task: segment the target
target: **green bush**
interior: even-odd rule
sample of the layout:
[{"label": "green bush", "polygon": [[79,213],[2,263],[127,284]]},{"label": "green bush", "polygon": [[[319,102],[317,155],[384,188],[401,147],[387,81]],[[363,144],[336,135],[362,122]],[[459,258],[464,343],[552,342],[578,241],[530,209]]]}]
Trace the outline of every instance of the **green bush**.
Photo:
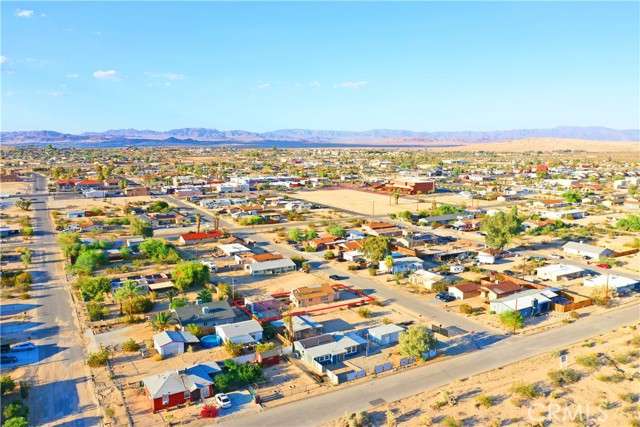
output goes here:
[{"label": "green bush", "polygon": [[461,427],[464,425],[463,424],[462,420],[457,419],[451,416],[446,416],[441,422],[440,424],[445,427]]},{"label": "green bush", "polygon": [[122,348],[125,351],[130,352],[134,352],[139,350],[139,345],[133,339],[129,339],[123,343]]},{"label": "green bush", "polygon": [[459,306],[459,308],[460,312],[464,314],[471,314],[473,310],[473,308],[468,304],[463,304]]},{"label": "green bush", "polygon": [[3,413],[4,418],[7,419],[20,417],[28,419],[29,413],[29,408],[25,405],[21,399],[14,399],[12,403],[4,408]]},{"label": "green bush", "polygon": [[552,384],[556,386],[563,386],[577,382],[581,378],[581,374],[577,371],[572,369],[561,369],[559,370],[552,370],[548,372],[548,375],[551,380]]},{"label": "green bush", "polygon": [[97,367],[106,365],[108,360],[109,353],[105,350],[102,350],[97,352],[93,353],[90,354],[87,360],[87,364],[91,367]]},{"label": "green bush", "polygon": [[107,316],[108,316],[110,312],[109,308],[104,305],[104,304],[93,301],[89,301],[86,306],[89,317],[91,321],[103,320]]},{"label": "green bush", "polygon": [[512,385],[509,389],[509,391],[518,395],[523,398],[528,399],[534,398],[540,395],[534,384],[528,384],[523,382],[519,382]]},{"label": "green bush", "polygon": [[638,402],[639,399],[638,394],[627,392],[628,393],[623,393],[618,395],[619,398],[624,401],[630,403],[634,403]]},{"label": "green bush", "polygon": [[132,299],[131,303],[127,300],[123,301],[122,306],[125,313],[131,312],[135,314],[146,313],[150,312],[153,308],[154,304],[149,297],[139,296]]},{"label": "green bush", "polygon": [[369,268],[368,267],[368,271],[371,276],[376,276],[377,274],[377,269],[373,267]]},{"label": "green bush", "polygon": [[482,406],[486,408],[488,408],[494,405],[494,399],[493,397],[482,394],[483,395],[478,395],[476,398],[477,403]]},{"label": "green bush", "polygon": [[624,374],[618,372],[610,375],[603,374],[599,374],[596,378],[601,381],[604,382],[619,383],[625,380],[625,378]]},{"label": "green bush", "polygon": [[370,309],[362,307],[363,308],[359,308],[357,312],[360,317],[366,318],[370,318],[372,314]]},{"label": "green bush", "polygon": [[581,366],[591,369],[595,369],[599,367],[601,363],[597,354],[593,353],[588,355],[584,355],[576,357],[576,363],[577,363]]},{"label": "green bush", "polygon": [[9,375],[2,375],[0,378],[0,394],[4,394],[13,391],[15,387],[15,383]]}]

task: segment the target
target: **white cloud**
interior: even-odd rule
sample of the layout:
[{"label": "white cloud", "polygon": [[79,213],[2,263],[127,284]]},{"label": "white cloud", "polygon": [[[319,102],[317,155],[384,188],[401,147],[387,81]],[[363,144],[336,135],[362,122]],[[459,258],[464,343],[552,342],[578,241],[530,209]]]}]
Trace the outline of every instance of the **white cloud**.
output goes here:
[{"label": "white cloud", "polygon": [[8,58],[6,56],[2,55],[0,57],[0,64],[4,63],[8,61]]},{"label": "white cloud", "polygon": [[68,78],[78,78],[79,76],[79,74],[75,73],[70,73],[65,76]]},{"label": "white cloud", "polygon": [[52,92],[48,92],[47,95],[53,97],[59,97],[63,95],[63,93],[58,91],[50,91]]},{"label": "white cloud", "polygon": [[184,74],[172,73],[158,73],[146,71],[144,74],[153,78],[161,78],[171,80],[183,80],[187,78]]},{"label": "white cloud", "polygon": [[316,80],[311,82],[310,81],[309,86],[316,87],[320,87],[321,85],[319,81]]},{"label": "white cloud", "polygon": [[259,89],[265,89],[270,87],[272,85],[269,83],[262,83],[264,84],[260,84],[256,87]]},{"label": "white cloud", "polygon": [[333,85],[334,88],[342,87],[343,88],[358,89],[363,87],[369,84],[369,82],[367,81],[357,81],[355,82],[349,81]]},{"label": "white cloud", "polygon": [[7,97],[15,97],[16,95],[17,94],[13,91],[7,91],[6,94]]},{"label": "white cloud", "polygon": [[34,10],[23,10],[17,9],[15,13],[15,16],[25,18],[30,18],[34,16]]},{"label": "white cloud", "polygon": [[43,67],[49,64],[49,62],[45,60],[34,58],[29,57],[25,59],[27,62],[36,64],[39,67]]},{"label": "white cloud", "polygon": [[108,80],[117,81],[121,80],[125,77],[121,75],[115,70],[111,70],[103,71],[98,70],[93,73],[93,76],[98,79],[104,80]]}]

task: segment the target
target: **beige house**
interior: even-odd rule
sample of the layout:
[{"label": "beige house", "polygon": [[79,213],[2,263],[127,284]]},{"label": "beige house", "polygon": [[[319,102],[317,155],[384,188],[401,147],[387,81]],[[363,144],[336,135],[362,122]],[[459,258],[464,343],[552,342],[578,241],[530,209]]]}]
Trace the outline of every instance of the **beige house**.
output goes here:
[{"label": "beige house", "polygon": [[330,303],[339,300],[340,293],[329,284],[319,284],[317,285],[307,286],[294,289],[291,291],[290,298],[293,304],[298,308],[302,308],[324,303]]}]

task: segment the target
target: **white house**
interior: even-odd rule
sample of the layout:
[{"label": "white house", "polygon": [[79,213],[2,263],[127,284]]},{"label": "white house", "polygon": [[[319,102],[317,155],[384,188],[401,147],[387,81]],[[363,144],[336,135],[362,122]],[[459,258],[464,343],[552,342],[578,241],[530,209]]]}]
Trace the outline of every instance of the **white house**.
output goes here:
[{"label": "white house", "polygon": [[597,246],[585,244],[581,242],[567,242],[562,248],[565,253],[589,257],[587,258],[598,259],[604,257],[608,257],[614,253],[613,251],[606,248],[602,248]]},{"label": "white house", "polygon": [[589,287],[607,287],[621,291],[629,290],[633,288],[640,288],[640,280],[614,275],[616,274],[610,274],[608,275],[600,275],[595,277],[589,278],[584,280],[583,285]]},{"label": "white house", "polygon": [[416,257],[404,257],[402,258],[394,259],[392,267],[390,271],[386,265],[384,260],[379,262],[379,269],[385,272],[396,273],[403,273],[406,271],[415,271],[423,269],[424,264],[422,260]]},{"label": "white house", "polygon": [[433,284],[444,279],[444,276],[439,275],[435,273],[427,271],[423,269],[419,269],[414,272],[409,276],[409,280],[410,284],[419,286],[423,286],[431,291]]},{"label": "white house", "polygon": [[260,275],[275,274],[292,271],[296,271],[296,265],[291,259],[287,258],[281,258],[283,259],[278,259],[261,262],[255,262],[249,263],[245,265],[245,269],[250,275],[255,276]]},{"label": "white house", "polygon": [[249,253],[251,252],[250,249],[243,245],[236,243],[230,244],[223,244],[218,246],[220,250],[221,250],[228,256],[234,256]]},{"label": "white house", "polygon": [[563,279],[570,279],[575,278],[581,276],[584,271],[582,268],[570,265],[564,264],[553,264],[546,266],[537,268],[536,273],[538,277],[544,280],[550,280],[557,281]]},{"label": "white house", "polygon": [[263,329],[259,322],[252,319],[252,320],[222,325],[215,326],[216,334],[224,341],[227,339],[235,343],[240,343],[244,344],[253,343],[262,340]]},{"label": "white house", "polygon": [[190,333],[188,332],[164,331],[153,336],[154,347],[158,353],[164,357],[181,354],[185,352],[185,346],[191,345],[199,343],[199,339]]}]

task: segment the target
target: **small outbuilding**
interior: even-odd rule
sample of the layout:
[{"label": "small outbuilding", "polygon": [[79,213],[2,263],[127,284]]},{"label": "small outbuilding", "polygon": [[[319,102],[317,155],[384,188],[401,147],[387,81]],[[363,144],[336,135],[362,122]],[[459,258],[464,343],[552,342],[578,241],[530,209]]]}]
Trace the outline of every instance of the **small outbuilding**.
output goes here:
[{"label": "small outbuilding", "polygon": [[275,365],[278,365],[280,362],[280,354],[277,349],[274,349],[261,352],[256,352],[256,359],[259,364],[264,368]]},{"label": "small outbuilding", "polygon": [[401,332],[405,330],[403,327],[393,324],[382,325],[368,329],[368,336],[369,340],[375,343],[382,345],[395,343],[399,341],[399,337]]}]

